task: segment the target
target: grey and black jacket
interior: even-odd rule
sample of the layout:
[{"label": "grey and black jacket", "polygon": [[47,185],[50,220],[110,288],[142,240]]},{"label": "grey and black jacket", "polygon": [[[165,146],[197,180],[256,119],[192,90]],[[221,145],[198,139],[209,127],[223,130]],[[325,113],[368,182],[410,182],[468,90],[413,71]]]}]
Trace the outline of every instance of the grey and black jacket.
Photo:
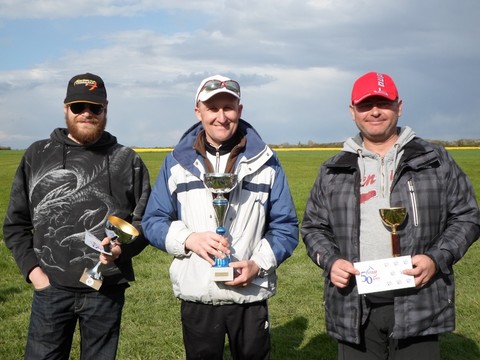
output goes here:
[{"label": "grey and black jacket", "polygon": [[[460,260],[472,244],[480,235],[480,218],[478,206],[472,186],[464,173],[443,147],[431,144],[417,137],[406,144],[392,183],[390,198],[391,204],[404,204],[408,213],[406,221],[398,230],[401,240],[401,255],[427,254],[437,265],[437,273],[425,287],[396,291],[394,298],[395,323],[392,337],[399,338],[443,333],[454,330],[455,324],[453,264]],[[353,343],[360,343],[360,326],[369,314],[365,297],[358,294],[354,277],[347,288],[339,289],[331,283],[329,276],[332,265],[337,259],[345,259],[351,262],[359,262],[360,204],[360,176],[357,153],[341,152],[322,165],[307,202],[301,230],[309,257],[323,270],[325,311],[327,332],[337,339]]]}]

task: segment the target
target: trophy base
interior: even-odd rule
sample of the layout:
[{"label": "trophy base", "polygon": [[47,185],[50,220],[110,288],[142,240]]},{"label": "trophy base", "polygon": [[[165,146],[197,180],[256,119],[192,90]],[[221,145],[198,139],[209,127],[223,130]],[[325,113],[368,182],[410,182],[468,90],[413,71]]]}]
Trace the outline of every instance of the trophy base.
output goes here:
[{"label": "trophy base", "polygon": [[102,280],[93,278],[92,276],[87,273],[88,269],[86,267],[80,279],[80,282],[84,283],[86,285],[98,291],[100,288],[102,284]]},{"label": "trophy base", "polygon": [[211,270],[211,277],[213,281],[232,281],[234,278],[233,268],[231,267],[212,267]]}]

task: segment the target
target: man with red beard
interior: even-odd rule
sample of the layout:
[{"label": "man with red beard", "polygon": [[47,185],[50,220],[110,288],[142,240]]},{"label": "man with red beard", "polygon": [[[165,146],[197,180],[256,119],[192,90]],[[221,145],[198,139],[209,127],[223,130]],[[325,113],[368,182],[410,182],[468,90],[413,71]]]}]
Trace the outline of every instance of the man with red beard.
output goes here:
[{"label": "man with red beard", "polygon": [[106,127],[108,102],[106,95],[106,90],[103,81],[95,75],[91,74],[78,75],[70,80],[69,84],[69,91],[65,100],[64,110],[66,122],[68,129],[68,137],[78,144],[92,144],[99,140]]},{"label": "man with red beard", "polygon": [[[97,75],[87,73],[74,76],[68,84],[64,107],[67,128],[56,128],[49,138],[33,143],[25,152],[15,176],[3,229],[5,243],[12,253],[24,277],[35,288],[25,355],[25,359],[69,358],[75,327],[79,322],[81,341],[81,359],[115,359],[118,343],[122,311],[128,282],[134,280],[132,257],[141,252],[148,244],[142,234],[130,245],[115,244],[111,249],[111,255],[101,254],[85,244],[86,234],[94,234],[106,246],[111,240],[105,236],[105,224],[108,215],[116,215],[139,228],[150,191],[150,182],[147,168],[139,156],[133,150],[118,143],[116,138],[106,131],[108,99],[104,81]],[[88,281],[80,281],[86,269],[92,269],[99,259],[103,264],[100,268],[103,279],[99,289],[87,285]]]}]

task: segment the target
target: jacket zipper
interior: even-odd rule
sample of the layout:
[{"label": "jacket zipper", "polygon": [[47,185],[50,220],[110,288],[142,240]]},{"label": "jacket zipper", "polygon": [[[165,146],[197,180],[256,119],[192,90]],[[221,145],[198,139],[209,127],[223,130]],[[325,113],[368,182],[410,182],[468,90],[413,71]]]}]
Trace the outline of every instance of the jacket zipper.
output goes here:
[{"label": "jacket zipper", "polygon": [[220,159],[220,153],[219,148],[220,150],[221,145],[215,148],[216,149],[216,153],[215,155],[216,159],[215,170],[216,173],[219,173]]},{"label": "jacket zipper", "polygon": [[407,182],[410,195],[411,203],[412,205],[414,226],[418,227],[418,213],[416,196],[415,191],[412,180],[408,180],[408,182]]}]

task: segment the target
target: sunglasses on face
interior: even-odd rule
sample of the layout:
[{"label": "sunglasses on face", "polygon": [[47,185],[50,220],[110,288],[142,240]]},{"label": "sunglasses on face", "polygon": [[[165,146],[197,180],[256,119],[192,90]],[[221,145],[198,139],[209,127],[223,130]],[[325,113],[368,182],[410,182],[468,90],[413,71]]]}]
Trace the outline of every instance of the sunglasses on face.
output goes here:
[{"label": "sunglasses on face", "polygon": [[102,114],[105,108],[103,105],[99,104],[94,104],[82,102],[77,102],[79,103],[75,103],[69,104],[69,107],[72,112],[72,113],[76,115],[84,112],[87,107],[94,115],[98,115]]},{"label": "sunglasses on face", "polygon": [[222,88],[222,87],[227,89],[233,92],[239,96],[240,96],[240,87],[239,83],[233,80],[222,81],[218,80],[208,80],[204,85],[201,90],[201,92],[204,91],[208,92],[216,90]]},{"label": "sunglasses on face", "polygon": [[369,111],[373,109],[373,107],[377,107],[379,109],[391,109],[397,102],[396,100],[392,101],[388,100],[380,100],[378,101],[364,102],[354,105],[355,109],[360,112],[365,112]]}]

